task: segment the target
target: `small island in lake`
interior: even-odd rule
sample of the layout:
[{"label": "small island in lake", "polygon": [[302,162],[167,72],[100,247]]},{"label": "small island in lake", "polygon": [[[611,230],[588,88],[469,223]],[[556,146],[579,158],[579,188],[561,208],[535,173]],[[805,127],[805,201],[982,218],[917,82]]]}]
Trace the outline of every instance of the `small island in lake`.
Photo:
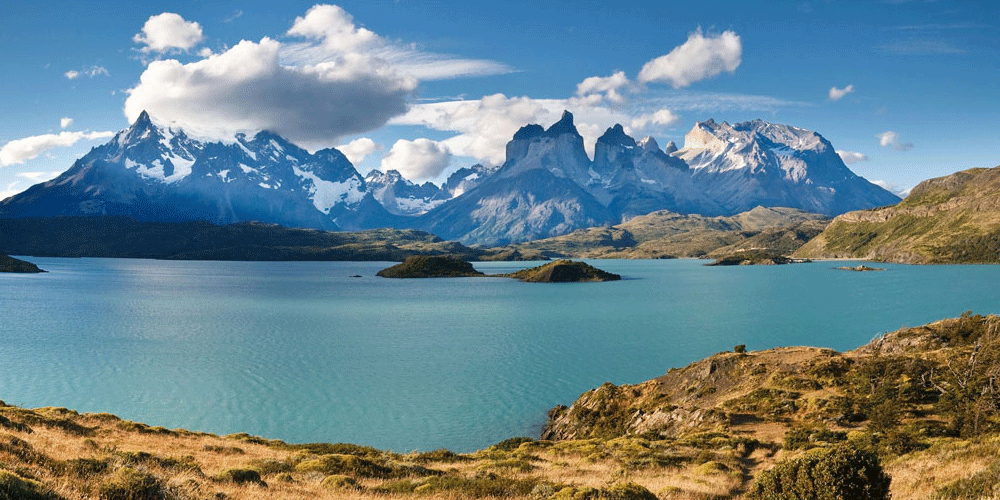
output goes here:
[{"label": "small island in lake", "polygon": [[380,277],[391,278],[427,278],[450,277],[481,277],[486,275],[478,271],[468,262],[452,256],[411,256],[401,263],[379,271],[376,275]]},{"label": "small island in lake", "polygon": [[0,272],[19,273],[41,273],[46,272],[32,263],[4,255],[0,253]]},{"label": "small island in lake", "polygon": [[476,270],[469,262],[450,256],[413,256],[407,258],[404,262],[379,271],[376,276],[388,278],[427,278],[450,277],[508,277],[527,282],[595,282],[621,280],[621,276],[598,269],[585,263],[568,260],[558,260],[539,266],[507,274],[487,275]]},{"label": "small island in lake", "polygon": [[713,262],[705,265],[712,266],[756,265],[779,265],[812,262],[808,259],[794,259],[780,253],[752,250],[754,251],[743,251],[720,257]]},{"label": "small island in lake", "polygon": [[865,265],[859,265],[857,266],[843,266],[835,268],[841,270],[854,271],[858,272],[879,271],[885,271],[885,269],[883,268],[870,267]]},{"label": "small island in lake", "polygon": [[505,276],[518,279],[525,282],[599,282],[620,280],[622,276],[601,270],[582,262],[567,260],[558,260],[536,267],[522,270]]}]

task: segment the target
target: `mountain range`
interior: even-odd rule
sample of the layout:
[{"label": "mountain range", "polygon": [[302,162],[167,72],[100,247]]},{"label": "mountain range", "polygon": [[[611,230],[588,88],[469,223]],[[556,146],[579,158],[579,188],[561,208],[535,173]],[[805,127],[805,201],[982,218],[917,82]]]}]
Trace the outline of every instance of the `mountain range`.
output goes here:
[{"label": "mountain range", "polygon": [[273,133],[240,134],[228,141],[204,141],[189,136],[182,130],[156,124],[146,112],[105,144],[94,148],[61,175],[0,202],[0,218],[107,215],[127,216],[140,221],[207,221],[220,225],[248,221],[330,230],[355,230],[386,227],[423,230],[468,244],[500,245],[562,235],[583,228],[616,224],[658,210],[713,216],[732,215],[760,206],[793,208],[828,215],[898,203],[899,198],[849,171],[827,140],[815,132],[758,120],[732,125],[710,121],[697,123],[686,136],[682,150],[670,143],[662,150],[652,137],[637,142],[619,125],[609,128],[597,141],[592,161],[569,112],[547,129],[535,124],[522,127],[506,146],[506,162],[495,168],[477,165],[455,171],[442,186],[412,183],[394,170],[361,175],[341,152],[332,148],[311,153]]}]

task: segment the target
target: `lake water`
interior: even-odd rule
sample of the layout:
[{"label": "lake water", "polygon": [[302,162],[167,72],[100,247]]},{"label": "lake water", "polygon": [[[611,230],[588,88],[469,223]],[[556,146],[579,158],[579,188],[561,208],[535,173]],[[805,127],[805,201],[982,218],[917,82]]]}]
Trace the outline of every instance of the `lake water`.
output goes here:
[{"label": "lake water", "polygon": [[[496,278],[474,279],[392,280],[373,277],[386,263],[278,263],[29,258],[50,273],[38,275],[0,274],[0,400],[25,407],[64,406],[81,411],[107,412],[152,425],[222,433],[244,432],[294,442],[352,442],[401,452],[442,448],[468,452],[516,435],[538,436],[549,408],[570,403],[581,393],[605,382],[638,383],[740,343],[753,350],[788,345],[815,345],[848,351],[880,333],[954,316],[968,309],[978,313],[1000,313],[1000,266],[884,266],[888,271],[863,273],[835,270],[832,262],[766,267],[704,267],[704,261],[589,261],[596,266],[627,277],[621,282],[574,284],[531,284]],[[489,273],[527,268],[526,263],[477,263],[476,268]]]}]

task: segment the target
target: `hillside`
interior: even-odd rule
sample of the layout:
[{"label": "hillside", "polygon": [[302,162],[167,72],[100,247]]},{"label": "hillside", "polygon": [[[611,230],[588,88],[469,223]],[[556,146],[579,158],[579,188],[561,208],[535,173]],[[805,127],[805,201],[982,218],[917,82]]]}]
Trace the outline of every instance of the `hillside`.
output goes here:
[{"label": "hillside", "polygon": [[1000,451],[1000,408],[994,388],[1000,363],[1000,317],[968,315],[890,333],[850,353],[806,347],[720,353],[639,385],[606,385],[583,394],[572,406],[553,409],[543,440],[512,438],[475,453],[457,454],[446,450],[398,453],[349,444],[293,444],[240,434],[226,436],[154,427],[105,414],[82,414],[63,408],[26,409],[0,404],[0,490],[7,498],[52,500],[129,498],[142,499],[305,499],[309,498],[461,500],[479,498],[652,500],[741,498],[763,471],[807,453],[842,443],[878,456],[891,479],[891,493],[894,500],[935,498],[945,500],[990,498],[998,484],[995,457]]},{"label": "hillside", "polygon": [[716,257],[745,250],[770,250],[787,255],[821,232],[828,220],[825,216],[782,207],[772,208],[757,207],[752,210],[728,217],[710,217],[661,211],[635,217],[623,223],[609,227],[597,227],[578,230],[566,235],[518,244],[511,246],[524,253],[535,252],[550,258],[631,258]]},{"label": "hillside", "polygon": [[960,263],[1000,263],[1000,167],[989,169],[970,169],[947,176],[924,181],[914,188],[906,199],[894,206],[846,213],[834,219],[823,232],[796,252],[795,257],[820,258],[844,258],[919,264]]},{"label": "hillside", "polygon": [[523,255],[506,249],[493,252],[470,248],[455,242],[445,241],[429,233],[413,230],[380,229],[354,232],[336,232],[311,229],[298,229],[254,222],[218,225],[207,222],[145,222],[122,216],[68,217],[0,219],[0,252],[18,255],[69,257],[103,257],[189,260],[314,261],[356,260],[367,261],[401,261],[412,255],[454,255],[467,260],[521,260]]}]

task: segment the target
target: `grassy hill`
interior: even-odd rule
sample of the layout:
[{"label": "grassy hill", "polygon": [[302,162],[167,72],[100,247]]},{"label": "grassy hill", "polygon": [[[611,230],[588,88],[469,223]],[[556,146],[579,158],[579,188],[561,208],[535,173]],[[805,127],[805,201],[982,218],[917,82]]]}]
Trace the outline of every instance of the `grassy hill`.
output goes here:
[{"label": "grassy hill", "polygon": [[835,218],[823,232],[796,252],[795,257],[816,258],[845,258],[920,264],[951,263],[1000,263],[1000,167],[990,169],[972,169],[922,182],[899,205],[844,214]]},{"label": "grassy hill", "polygon": [[709,217],[693,214],[686,215],[665,211],[659,211],[636,217],[615,226],[582,229],[566,235],[513,245],[514,248],[524,253],[538,253],[550,258],[636,258],[715,257],[740,251],[765,249],[788,254],[822,231],[829,219],[823,216],[794,209],[757,207],[750,211],[727,217]]},{"label": "grassy hill", "polygon": [[0,404],[0,498],[37,499],[378,499],[461,499],[484,498],[540,499],[715,499],[744,497],[757,477],[797,457],[812,457],[814,451],[849,446],[876,455],[891,478],[892,499],[990,499],[1000,484],[1000,471],[995,458],[1000,451],[1000,400],[995,392],[1000,372],[1000,317],[967,315],[892,332],[855,351],[841,353],[826,349],[791,347],[749,352],[739,346],[638,385],[605,385],[583,394],[572,406],[553,409],[543,440],[512,438],[475,453],[457,454],[444,450],[398,453],[349,444],[292,444],[241,434],[225,436],[153,427],[105,414],[82,414],[62,408],[25,409]]}]

